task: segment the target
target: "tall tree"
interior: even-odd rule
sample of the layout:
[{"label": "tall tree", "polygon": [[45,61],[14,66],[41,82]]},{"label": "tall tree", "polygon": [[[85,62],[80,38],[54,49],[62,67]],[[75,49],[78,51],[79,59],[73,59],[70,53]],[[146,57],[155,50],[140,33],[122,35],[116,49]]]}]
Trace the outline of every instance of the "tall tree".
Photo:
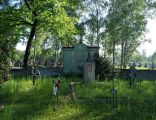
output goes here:
[{"label": "tall tree", "polygon": [[102,30],[104,26],[104,22],[107,10],[108,2],[107,0],[85,0],[85,1],[84,5],[85,3],[86,8],[85,12],[88,17],[85,19],[87,19],[85,23],[86,32],[85,30],[86,35],[85,35],[87,39],[86,38],[87,43],[91,46],[100,46],[101,42],[101,40],[100,35]]},{"label": "tall tree", "polygon": [[15,48],[15,46],[18,41],[16,35],[17,35],[16,31],[16,27],[11,23],[8,21],[6,21],[2,18],[4,18],[4,14],[2,14],[6,11],[8,11],[7,7],[9,4],[8,0],[3,2],[3,0],[0,4],[1,4],[0,11],[0,29],[1,27],[0,32],[0,84],[6,80],[8,80],[9,75],[7,74],[9,74],[10,62],[12,52]]},{"label": "tall tree", "polygon": [[[146,4],[144,0],[140,0],[136,1],[135,0],[129,1],[117,0],[113,0],[110,2],[111,4],[107,18],[106,27],[106,31],[109,39],[117,44],[115,45],[121,45],[121,69],[124,65],[125,68],[127,63],[128,62],[130,57],[135,50],[140,44],[141,43],[141,39],[138,39],[141,37],[145,30],[146,23],[145,14]],[[114,45],[113,43],[112,45]]]},{"label": "tall tree", "polygon": [[156,52],[154,52],[152,56],[151,61],[152,63],[156,64]]},{"label": "tall tree", "polygon": [[36,31],[45,31],[50,32],[55,35],[61,37],[65,36],[69,38],[71,37],[74,32],[75,34],[74,21],[75,23],[75,18],[71,17],[68,17],[67,13],[65,10],[65,8],[69,5],[67,0],[59,0],[61,1],[55,0],[48,0],[44,1],[40,0],[22,0],[18,1],[18,0],[15,2],[11,4],[13,5],[9,8],[10,10],[9,12],[5,13],[5,19],[8,20],[14,24],[14,25],[22,27],[23,33],[22,31],[21,37],[25,38],[23,39],[28,39],[26,49],[24,58],[24,62],[23,67],[27,69],[28,65],[29,58],[30,54],[30,50],[32,46],[32,41],[33,41],[35,37]]}]

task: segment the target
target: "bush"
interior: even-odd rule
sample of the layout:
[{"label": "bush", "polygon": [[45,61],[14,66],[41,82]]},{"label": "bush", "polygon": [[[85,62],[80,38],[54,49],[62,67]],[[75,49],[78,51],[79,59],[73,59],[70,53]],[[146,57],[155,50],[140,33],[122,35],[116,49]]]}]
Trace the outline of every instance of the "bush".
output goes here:
[{"label": "bush", "polygon": [[113,68],[111,64],[111,60],[110,62],[109,59],[105,57],[102,57],[97,54],[95,54],[95,65],[96,63],[95,72],[96,76],[99,75],[99,79],[106,79],[107,76],[111,74],[112,68]]},{"label": "bush", "polygon": [[0,83],[4,83],[3,82],[8,80],[10,76],[9,74],[10,68],[9,69],[10,65],[7,61],[6,59],[6,61],[2,61],[0,64]]},{"label": "bush", "polygon": [[10,58],[11,52],[13,49],[14,48],[10,45],[11,43],[11,42],[7,40],[3,41],[1,41],[0,46],[0,83],[2,83],[7,80],[9,79],[10,65]]}]

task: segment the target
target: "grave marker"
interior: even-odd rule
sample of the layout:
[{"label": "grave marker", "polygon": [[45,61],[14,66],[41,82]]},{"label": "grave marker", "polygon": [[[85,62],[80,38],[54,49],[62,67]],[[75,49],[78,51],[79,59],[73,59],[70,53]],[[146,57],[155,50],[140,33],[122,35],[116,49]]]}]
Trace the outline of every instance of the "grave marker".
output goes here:
[{"label": "grave marker", "polygon": [[84,81],[87,83],[93,83],[95,80],[95,61],[94,63],[91,59],[90,51],[89,50],[88,55],[87,62],[85,62],[84,67],[84,72],[83,73],[84,77]]},{"label": "grave marker", "polygon": [[35,85],[35,81],[39,76],[40,78],[40,71],[37,69],[33,69],[32,72],[33,81],[33,85]]}]

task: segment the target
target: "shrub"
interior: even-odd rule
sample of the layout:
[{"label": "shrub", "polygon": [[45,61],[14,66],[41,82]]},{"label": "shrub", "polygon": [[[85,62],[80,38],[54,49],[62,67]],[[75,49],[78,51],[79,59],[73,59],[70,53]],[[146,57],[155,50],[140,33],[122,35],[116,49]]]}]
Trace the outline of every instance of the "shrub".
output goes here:
[{"label": "shrub", "polygon": [[13,49],[13,48],[10,44],[12,43],[8,40],[3,40],[2,42],[1,40],[0,47],[0,83],[1,83],[9,79],[10,65],[10,58],[11,52]]},{"label": "shrub", "polygon": [[112,68],[111,62],[108,58],[100,56],[97,54],[95,54],[95,65],[96,63],[95,72],[96,76],[99,75],[99,79],[106,79],[106,76],[110,75],[113,67]]}]

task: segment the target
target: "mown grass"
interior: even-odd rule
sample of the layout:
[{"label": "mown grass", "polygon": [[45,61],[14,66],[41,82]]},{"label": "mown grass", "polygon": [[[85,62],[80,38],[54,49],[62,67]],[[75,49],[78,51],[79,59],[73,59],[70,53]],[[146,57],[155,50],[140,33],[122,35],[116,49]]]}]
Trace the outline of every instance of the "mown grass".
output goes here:
[{"label": "mown grass", "polygon": [[[37,80],[35,86],[32,85],[32,80],[30,79],[27,80],[23,79],[13,79],[3,84],[2,88],[3,92],[2,96],[3,100],[4,108],[0,110],[0,120],[156,120],[156,103],[145,103],[137,101],[132,104],[128,105],[121,105],[123,104],[118,105],[117,111],[114,114],[110,105],[109,104],[91,103],[78,103],[74,102],[71,98],[71,94],[69,84],[69,82],[73,81],[80,81],[80,79],[74,78],[62,78],[62,82],[59,95],[59,107],[55,112],[53,109],[56,102],[56,98],[52,94],[52,82],[53,78],[44,78]],[[124,91],[129,91],[126,93],[133,95],[131,96],[137,98],[143,89],[145,96],[152,100],[153,98],[149,96],[154,96],[156,92],[154,86],[156,84],[148,81],[145,81],[140,84],[136,85],[131,89],[127,88],[127,83],[122,81],[116,81],[116,88],[121,95],[125,96]],[[88,95],[88,99],[93,99],[88,94],[93,96],[100,97],[108,93],[111,87],[111,83],[108,81],[99,85],[98,83],[94,85],[86,87],[85,85],[81,84],[77,90],[80,92],[81,89],[83,95]],[[90,89],[96,88],[95,92]],[[133,93],[135,89],[139,92]],[[99,95],[93,95],[91,94],[98,94]],[[148,88],[152,85],[153,87]]]}]

